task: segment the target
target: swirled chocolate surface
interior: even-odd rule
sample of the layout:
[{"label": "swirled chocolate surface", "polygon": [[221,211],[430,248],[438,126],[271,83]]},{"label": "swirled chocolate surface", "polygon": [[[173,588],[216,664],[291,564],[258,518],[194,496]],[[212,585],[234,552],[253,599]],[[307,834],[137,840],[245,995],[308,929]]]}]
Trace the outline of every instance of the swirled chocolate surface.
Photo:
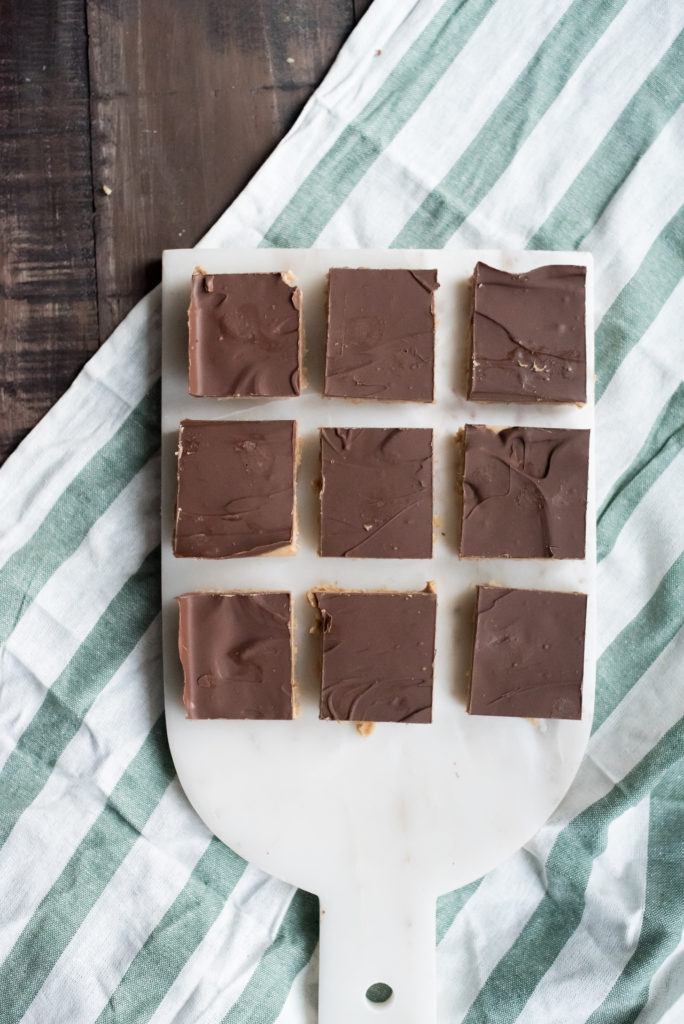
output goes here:
[{"label": "swirled chocolate surface", "polygon": [[461,555],[465,557],[562,558],[584,558],[585,546],[589,437],[589,430],[513,427],[499,431],[483,426],[466,425],[464,439],[465,447]]},{"label": "swirled chocolate surface", "polygon": [[193,274],[191,300],[188,312],[189,342],[189,391],[191,395],[213,397],[256,396],[290,396],[300,394],[300,336],[301,294],[299,289],[288,284],[281,273],[205,274]]},{"label": "swirled chocolate surface", "polygon": [[323,650],[320,719],[341,721],[430,723],[432,719],[432,697],[436,607],[436,595],[428,592],[406,593],[361,593],[317,591],[312,595],[320,614]]},{"label": "swirled chocolate surface", "polygon": [[265,554],[288,548],[293,540],[293,518],[296,424],[292,421],[229,421],[183,420],[180,425],[178,455],[176,518],[174,536],[174,554],[179,557],[220,558]]},{"label": "swirled chocolate surface", "polygon": [[581,718],[586,610],[585,594],[499,588],[492,586],[479,586],[477,590],[477,598],[473,663],[468,710],[470,714],[541,718],[577,719]]},{"label": "swirled chocolate surface", "polygon": [[430,558],[432,554],[432,430],[417,428],[396,429],[368,428],[351,429],[325,428],[320,431],[322,472],[320,553],[324,556],[406,558]]},{"label": "swirled chocolate surface", "polygon": [[324,395],[331,397],[432,402],[434,393],[434,292],[438,289],[437,270],[334,268],[329,271],[329,306]]},{"label": "swirled chocolate surface", "polygon": [[195,719],[219,718],[234,719],[293,719],[293,707],[290,595],[286,593],[197,593],[179,595],[179,651],[184,673],[184,701],[187,717]]},{"label": "swirled chocolate surface", "polygon": [[472,357],[468,393],[468,397],[475,401],[516,402],[582,403],[586,401],[586,363],[585,288],[586,268],[578,266],[545,266],[520,274],[507,273],[480,262],[475,267],[473,283]]}]

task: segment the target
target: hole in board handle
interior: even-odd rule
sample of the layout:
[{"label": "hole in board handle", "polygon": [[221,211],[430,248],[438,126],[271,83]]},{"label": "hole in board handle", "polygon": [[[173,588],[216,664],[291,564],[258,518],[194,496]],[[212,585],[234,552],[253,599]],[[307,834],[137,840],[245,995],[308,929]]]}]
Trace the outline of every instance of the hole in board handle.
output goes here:
[{"label": "hole in board handle", "polygon": [[393,994],[393,989],[388,985],[380,981],[369,986],[365,994],[368,1001],[381,1007],[389,1003]]}]

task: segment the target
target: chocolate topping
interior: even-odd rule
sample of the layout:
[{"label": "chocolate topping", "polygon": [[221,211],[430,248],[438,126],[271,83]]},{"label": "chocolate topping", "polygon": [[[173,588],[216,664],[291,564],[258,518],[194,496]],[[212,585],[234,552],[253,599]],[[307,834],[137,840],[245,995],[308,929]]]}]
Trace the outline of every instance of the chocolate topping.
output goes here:
[{"label": "chocolate topping", "polygon": [[177,598],[179,609],[179,652],[184,672],[184,701],[187,717],[193,719],[221,718],[232,719],[293,719],[292,661],[290,621],[290,595],[286,593],[233,594],[187,593]]},{"label": "chocolate topping", "polygon": [[511,274],[478,262],[475,268],[472,337],[472,362],[468,398],[479,401],[581,403],[586,402],[585,268],[577,266],[546,266],[521,274]]},{"label": "chocolate topping", "polygon": [[428,429],[327,428],[320,431],[323,488],[321,494],[321,555],[378,558],[430,558],[432,554],[432,431]]},{"label": "chocolate topping", "polygon": [[583,558],[585,551],[585,532],[589,439],[589,431],[583,430],[512,427],[498,432],[487,427],[467,425],[465,429],[465,453],[461,555],[465,557],[562,558]]},{"label": "chocolate topping", "polygon": [[472,676],[468,711],[472,714],[540,718],[577,719],[581,718],[586,604],[586,596],[582,594],[507,589],[480,585],[477,589],[477,606]]},{"label": "chocolate topping", "polygon": [[332,268],[329,273],[329,311],[324,395],[331,397],[341,397],[429,402],[433,400],[434,346],[434,293],[438,287],[437,270],[371,269]]},{"label": "chocolate topping", "polygon": [[300,394],[299,362],[301,292],[288,284],[280,273],[193,275],[191,300],[188,312],[189,336],[189,393],[195,396],[227,397],[232,396],[290,396]]},{"label": "chocolate topping", "polygon": [[293,540],[293,513],[296,424],[292,421],[212,421],[182,420],[179,434],[177,506],[173,553],[178,557],[220,558],[262,554],[289,547]]},{"label": "chocolate topping", "polygon": [[312,596],[320,612],[323,638],[323,677],[321,695],[320,718],[326,720],[431,723],[436,597],[433,593],[348,593],[316,591]]}]

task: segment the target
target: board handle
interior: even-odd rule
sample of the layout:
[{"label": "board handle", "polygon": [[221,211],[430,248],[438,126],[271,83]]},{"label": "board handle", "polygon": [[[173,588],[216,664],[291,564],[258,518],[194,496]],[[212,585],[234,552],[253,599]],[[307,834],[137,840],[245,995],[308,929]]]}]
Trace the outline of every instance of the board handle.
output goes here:
[{"label": "board handle", "polygon": [[[381,891],[357,884],[327,897],[321,896],[319,999],[319,1024],[436,1024],[436,903],[432,897],[423,892],[383,884]],[[370,987],[381,985],[389,987],[393,992],[384,1002],[373,1002],[366,996]],[[377,986],[370,994],[378,994]]]}]

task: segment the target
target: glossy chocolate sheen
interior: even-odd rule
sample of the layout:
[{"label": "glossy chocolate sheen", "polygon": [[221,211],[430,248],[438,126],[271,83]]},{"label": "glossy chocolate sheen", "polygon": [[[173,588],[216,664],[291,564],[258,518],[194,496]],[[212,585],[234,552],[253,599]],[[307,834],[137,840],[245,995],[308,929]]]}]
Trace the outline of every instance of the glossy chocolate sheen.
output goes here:
[{"label": "glossy chocolate sheen", "polygon": [[184,701],[187,717],[193,719],[293,719],[293,705],[290,596],[286,593],[230,594],[188,593],[177,598],[179,609],[179,651],[184,673]]},{"label": "glossy chocolate sheen", "polygon": [[289,548],[293,540],[293,521],[296,424],[292,421],[215,421],[183,420],[180,425],[178,459],[178,481],[174,553],[178,557],[222,558],[263,554]]},{"label": "glossy chocolate sheen", "polygon": [[193,275],[191,300],[188,312],[189,340],[189,394],[196,396],[219,397],[246,396],[290,396],[300,394],[300,336],[301,294],[299,289],[288,284],[280,273]]},{"label": "glossy chocolate sheen", "polygon": [[508,589],[481,585],[477,590],[477,601],[473,663],[468,711],[472,714],[536,718],[577,719],[581,718],[586,610],[586,596],[582,594]]},{"label": "glossy chocolate sheen", "polygon": [[432,402],[434,393],[434,293],[438,287],[437,270],[371,269],[332,268],[329,273],[328,328],[324,395],[334,397]]},{"label": "glossy chocolate sheen", "polygon": [[317,591],[312,595],[319,609],[323,639],[323,659],[320,719],[340,721],[430,723],[432,718],[432,699],[436,596],[431,593],[349,593]]},{"label": "glossy chocolate sheen", "polygon": [[383,558],[430,558],[432,554],[432,435],[431,429],[327,428],[320,431],[322,472],[320,553],[324,556]]},{"label": "glossy chocolate sheen", "polygon": [[475,269],[473,284],[472,362],[468,396],[475,401],[577,403],[586,402],[586,361],[585,290],[586,268],[577,266],[546,266],[521,274],[511,274],[478,262]]},{"label": "glossy chocolate sheen", "polygon": [[497,431],[484,426],[466,425],[465,430],[465,447],[461,555],[465,557],[491,557],[579,559],[585,556],[585,544],[589,440],[589,430],[513,427]]}]

